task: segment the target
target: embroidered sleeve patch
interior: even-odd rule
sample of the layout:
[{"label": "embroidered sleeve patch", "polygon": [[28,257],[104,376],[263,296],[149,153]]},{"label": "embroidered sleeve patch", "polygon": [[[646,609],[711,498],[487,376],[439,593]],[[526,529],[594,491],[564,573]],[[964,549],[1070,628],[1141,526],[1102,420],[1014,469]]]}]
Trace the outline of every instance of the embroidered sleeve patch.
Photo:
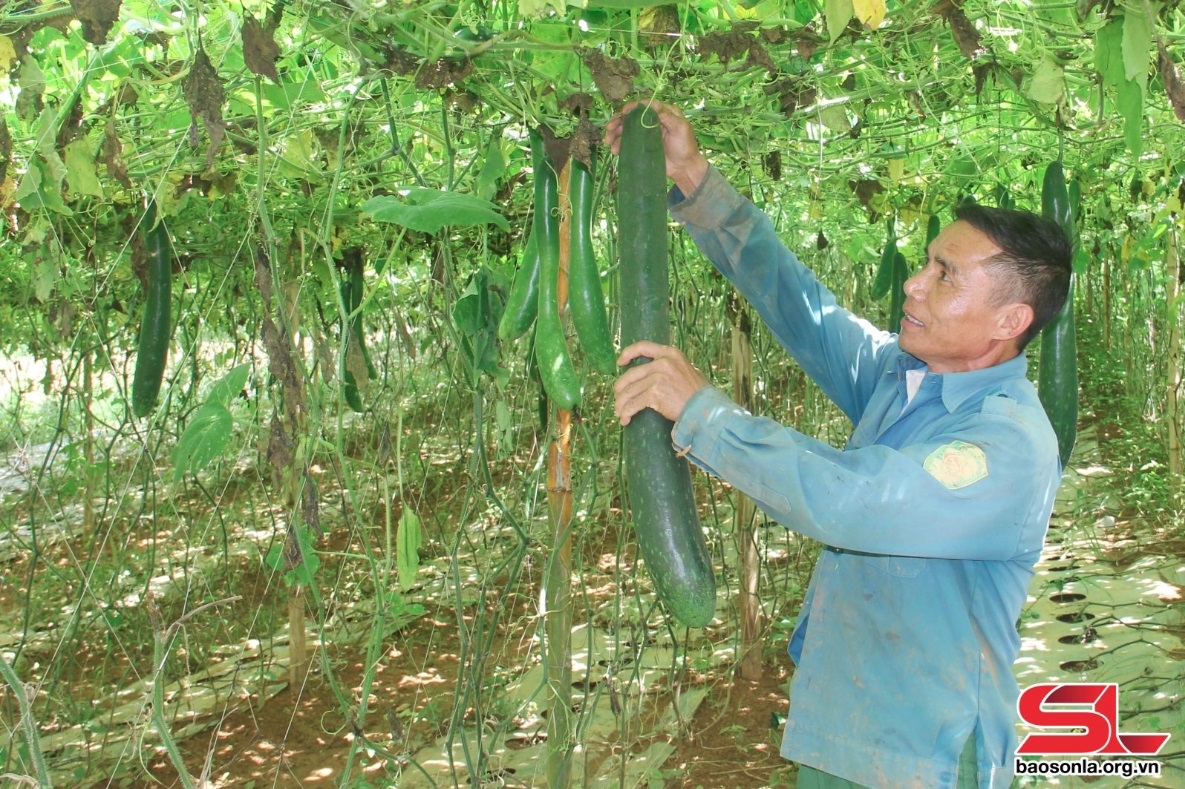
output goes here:
[{"label": "embroidered sleeve patch", "polygon": [[986,456],[983,450],[978,446],[961,441],[953,441],[934,450],[924,461],[924,469],[950,490],[955,490],[968,486],[988,476]]}]

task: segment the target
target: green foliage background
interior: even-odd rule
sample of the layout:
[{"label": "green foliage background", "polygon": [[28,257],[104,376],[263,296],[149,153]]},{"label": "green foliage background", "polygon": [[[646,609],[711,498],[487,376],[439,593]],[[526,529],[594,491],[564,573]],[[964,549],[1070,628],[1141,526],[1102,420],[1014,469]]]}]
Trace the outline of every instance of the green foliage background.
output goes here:
[{"label": "green foliage background", "polygon": [[[596,147],[607,119],[627,100],[652,96],[682,106],[714,164],[771,216],[785,239],[851,307],[887,324],[889,300],[871,290],[888,220],[911,269],[920,263],[928,220],[967,198],[1040,210],[1041,174],[1057,158],[1080,193],[1076,266],[1080,325],[1095,350],[1083,355],[1085,403],[1135,416],[1151,478],[1163,481],[1165,389],[1178,373],[1163,349],[1178,318],[1165,245],[1180,226],[1185,151],[1185,15],[1179,1],[701,0],[697,2],[517,0],[229,3],[80,0],[0,5],[0,233],[0,352],[15,365],[44,366],[39,391],[8,371],[0,446],[18,453],[46,441],[49,446],[3,524],[23,551],[22,588],[5,602],[23,628],[11,661],[21,676],[46,664],[53,716],[85,721],[92,701],[73,688],[92,666],[74,653],[97,638],[112,644],[98,696],[127,681],[180,676],[159,626],[246,589],[245,572],[269,568],[266,594],[308,584],[310,619],[325,622],[336,600],[377,600],[379,621],[400,620],[422,553],[485,552],[466,526],[508,524],[517,541],[478,571],[481,603],[539,578],[542,478],[539,446],[551,437],[527,363],[529,341],[498,345],[493,336],[532,210],[528,130],[547,126],[558,156],[595,154],[600,207],[596,244],[606,273],[614,268],[613,158]],[[152,200],[166,224],[174,256],[173,333],[161,402],[147,420],[132,419],[127,402],[144,294],[144,215]],[[585,388],[574,473],[581,539],[610,535],[620,554],[626,544],[607,380],[581,367]],[[682,235],[672,232],[674,337],[695,362],[727,386],[731,315],[726,287]],[[754,335],[756,409],[841,443],[848,427],[757,328]],[[270,319],[292,338],[303,401],[284,482],[266,474],[289,393],[261,338]],[[186,669],[210,659],[213,646],[273,632],[284,607],[270,597],[252,617],[225,615],[187,647]],[[36,535],[83,499],[86,536],[52,572]],[[361,257],[367,294],[354,315],[342,292],[345,260]],[[36,628],[68,611],[69,626],[50,657],[36,652]],[[1164,490],[1143,488],[1133,507],[1166,518]],[[477,658],[460,678],[459,697],[489,683]],[[457,623],[480,658],[500,615],[490,628]],[[236,555],[233,536],[244,528],[262,533],[256,554]],[[766,589],[777,612],[799,591],[783,577]],[[359,384],[364,414],[352,413],[340,383],[347,373]],[[358,357],[345,325],[362,319],[370,355]],[[153,589],[161,565],[185,583],[172,594]],[[459,591],[437,602],[447,616],[474,602]],[[262,268],[275,285],[267,308],[258,280]],[[325,548],[319,520],[346,545]],[[366,658],[373,673],[381,639],[375,635]],[[201,554],[216,566],[191,575]]]}]

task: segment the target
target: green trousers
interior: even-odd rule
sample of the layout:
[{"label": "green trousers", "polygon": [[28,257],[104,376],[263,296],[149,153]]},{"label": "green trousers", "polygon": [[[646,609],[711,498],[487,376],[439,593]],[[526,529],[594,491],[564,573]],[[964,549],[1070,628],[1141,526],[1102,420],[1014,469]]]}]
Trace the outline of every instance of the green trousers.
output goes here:
[{"label": "green trousers", "polygon": [[[867,789],[867,787],[804,765],[799,765],[798,774],[797,789]],[[974,733],[971,735],[960,756],[957,785],[957,789],[977,789],[977,758]]]}]

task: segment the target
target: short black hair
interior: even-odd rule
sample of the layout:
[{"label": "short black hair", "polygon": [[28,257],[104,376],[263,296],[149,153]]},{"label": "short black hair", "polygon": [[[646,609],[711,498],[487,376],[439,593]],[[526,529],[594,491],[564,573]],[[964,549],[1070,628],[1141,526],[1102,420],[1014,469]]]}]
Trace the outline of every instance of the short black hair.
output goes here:
[{"label": "short black hair", "polygon": [[1031,306],[1034,314],[1033,323],[1019,339],[1019,349],[1023,350],[1061,309],[1069,296],[1072,268],[1072,243],[1059,224],[1028,211],[989,207],[967,202],[955,208],[956,220],[965,221],[990,238],[1002,250],[987,264],[998,274],[999,288],[993,300],[998,304],[1021,302]]}]

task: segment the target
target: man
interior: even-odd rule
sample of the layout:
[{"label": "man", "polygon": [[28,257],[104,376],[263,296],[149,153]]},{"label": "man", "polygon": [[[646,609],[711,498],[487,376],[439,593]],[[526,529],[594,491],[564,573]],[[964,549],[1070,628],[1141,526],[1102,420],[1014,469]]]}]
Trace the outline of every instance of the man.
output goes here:
[{"label": "man", "polygon": [[[1030,213],[969,206],[930,245],[924,267],[906,282],[905,315],[897,335],[881,331],[837,305],[835,298],[779,241],[768,218],[727,184],[700,151],[690,125],[677,108],[655,104],[663,132],[671,210],[718,269],[746,296],[782,344],[856,425],[843,451],[763,417],[750,415],[715,388],[675,349],[642,341],[622,350],[620,365],[644,355],[654,361],[624,372],[615,387],[615,411],[622,424],[647,407],[674,420],[673,444],[699,466],[746,493],[777,521],[824,544],[788,649],[796,665],[781,754],[800,764],[799,787],[1008,787],[1016,745],[1014,717],[1018,690],[1011,668],[1020,648],[1015,626],[1045,534],[1060,476],[1056,439],[1027,375],[1024,347],[1065,302],[1070,274],[1070,247],[1060,228]],[[608,124],[606,142],[620,149],[621,114]]]}]

